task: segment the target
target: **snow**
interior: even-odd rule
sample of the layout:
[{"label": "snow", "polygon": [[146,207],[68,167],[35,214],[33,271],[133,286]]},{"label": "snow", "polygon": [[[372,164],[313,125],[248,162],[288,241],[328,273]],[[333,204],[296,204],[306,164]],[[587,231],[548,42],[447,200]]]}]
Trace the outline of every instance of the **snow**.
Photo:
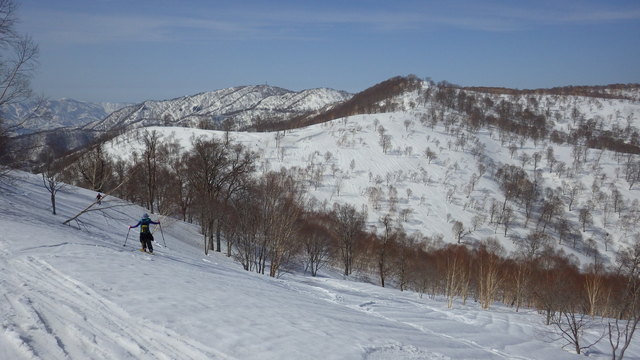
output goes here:
[{"label": "snow", "polygon": [[41,103],[37,100],[20,103],[10,104],[3,105],[0,109],[4,120],[6,120],[8,125],[14,126],[16,131],[20,134],[25,134],[62,128],[71,129],[104,119],[111,113],[128,105],[125,103],[98,103],[84,102],[71,99],[61,99],[57,100],[48,100]]},{"label": "snow", "polygon": [[254,125],[254,121],[258,118],[271,121],[280,120],[320,109],[326,106],[347,100],[352,96],[345,92],[326,88],[312,89],[295,92],[281,88],[265,85],[244,86],[222,89],[174,99],[158,101],[147,101],[121,109],[98,121],[88,124],[85,129],[93,131],[107,131],[115,127],[136,127],[163,124],[179,124],[183,126],[197,127],[203,121],[219,124],[226,119],[233,119],[236,128]]},{"label": "snow", "polygon": [[[401,111],[390,113],[357,115],[282,133],[268,132],[260,133],[230,132],[231,142],[242,144],[256,153],[259,171],[277,171],[282,168],[293,169],[322,169],[321,180],[316,184],[306,175],[302,175],[311,196],[330,206],[334,203],[349,203],[368,210],[368,228],[379,227],[379,219],[390,213],[408,234],[418,232],[431,237],[441,236],[445,242],[456,243],[452,230],[453,221],[461,221],[469,232],[463,242],[470,244],[489,237],[497,238],[508,254],[517,250],[516,239],[526,237],[535,227],[538,218],[534,215],[525,229],[525,213],[518,204],[510,203],[516,211],[513,224],[505,236],[503,227],[489,224],[488,214],[492,201],[504,202],[504,195],[492,173],[504,164],[521,166],[519,155],[525,153],[531,157],[535,152],[543,154],[537,170],[542,170],[539,182],[540,189],[563,189],[574,183],[582,183],[584,189],[569,212],[565,207],[567,219],[572,223],[574,233],[582,239],[575,248],[570,241],[553,241],[553,246],[560,248],[582,265],[594,263],[585,241],[592,238],[598,250],[599,261],[611,265],[615,259],[615,251],[631,243],[635,229],[630,229],[617,214],[609,214],[605,223],[601,206],[595,206],[593,213],[594,223],[583,232],[578,217],[579,209],[596,200],[598,190],[609,195],[614,187],[621,193],[628,207],[640,197],[637,189],[630,189],[624,178],[624,162],[620,163],[612,151],[589,150],[585,164],[573,170],[572,146],[524,141],[513,157],[507,148],[509,142],[502,144],[496,132],[483,129],[468,135],[466,146],[456,146],[457,138],[440,125],[433,128],[420,122],[424,111]],[[223,139],[225,132],[175,127],[148,127],[147,131],[157,131],[165,141],[175,140],[187,151],[194,137]],[[144,151],[139,129],[122,135],[106,145],[106,150],[116,158],[129,159],[134,152],[140,154]],[[565,163],[571,176],[550,172],[544,155],[548,146],[553,146],[556,160]],[[383,126],[391,137],[392,148],[384,154],[379,142],[380,135],[376,126]],[[367,190],[375,186],[382,190],[382,199],[377,210],[367,194]],[[479,162],[488,168],[471,193],[466,190],[473,176],[477,175]],[[397,190],[398,202],[395,212],[389,207],[390,184]],[[430,162],[423,154],[428,147],[435,152],[438,157]],[[524,166],[530,180],[535,178],[533,163]],[[397,221],[401,210],[411,210],[406,221]],[[484,217],[484,221],[474,230],[473,225],[475,217]],[[563,201],[568,204],[567,191],[562,190]],[[604,243],[607,232],[612,243]]]},{"label": "snow", "polygon": [[[138,252],[137,234],[126,229],[146,210],[109,196],[97,209],[81,216],[79,222],[63,225],[64,220],[76,214],[94,200],[95,192],[68,186],[57,197],[58,215],[51,215],[48,194],[37,175],[14,173],[15,183],[0,185],[0,276],[1,300],[0,359],[366,359],[576,359],[581,357],[562,349],[562,342],[552,340],[541,316],[531,310],[517,311],[497,304],[491,311],[483,311],[471,301],[448,310],[445,299],[421,297],[413,292],[403,292],[333,275],[329,269],[316,279],[303,273],[289,273],[278,279],[244,271],[241,266],[218,252],[204,255],[200,245],[201,239],[195,226],[155,215],[151,219],[161,218],[163,233],[155,232],[156,256]],[[590,359],[608,359],[606,342],[601,342],[587,354]],[[629,359],[640,357],[640,347],[633,343],[627,354]],[[585,335],[592,341],[602,329],[594,328]]]}]

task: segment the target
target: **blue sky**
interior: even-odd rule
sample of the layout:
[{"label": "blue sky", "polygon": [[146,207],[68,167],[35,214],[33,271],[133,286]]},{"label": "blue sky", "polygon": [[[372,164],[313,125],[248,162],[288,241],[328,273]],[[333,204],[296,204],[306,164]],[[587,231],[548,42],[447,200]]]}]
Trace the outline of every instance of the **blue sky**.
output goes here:
[{"label": "blue sky", "polygon": [[640,82],[640,1],[556,0],[521,1],[517,0],[474,1],[470,0],[435,1],[399,0],[248,1],[186,0],[19,0],[20,31],[32,36],[40,48],[40,64],[32,84],[35,91],[53,99],[65,97],[86,101],[115,101],[135,102],[150,99],[166,99],[240,85],[267,84],[294,90],[324,87],[356,92],[396,75],[413,74],[467,86],[479,85],[524,88]]}]

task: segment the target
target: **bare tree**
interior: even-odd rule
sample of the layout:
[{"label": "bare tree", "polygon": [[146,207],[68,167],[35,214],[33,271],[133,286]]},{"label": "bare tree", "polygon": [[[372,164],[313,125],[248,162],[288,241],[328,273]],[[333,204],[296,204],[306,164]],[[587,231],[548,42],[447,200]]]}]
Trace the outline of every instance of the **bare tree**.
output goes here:
[{"label": "bare tree", "polygon": [[224,211],[231,196],[245,186],[248,175],[253,172],[256,155],[239,145],[226,145],[221,141],[214,139],[197,138],[193,140],[193,148],[187,155],[184,160],[187,165],[188,184],[193,188],[194,194],[193,208],[195,208],[203,236],[206,254],[210,250],[221,252],[221,239]]},{"label": "bare tree", "polygon": [[555,222],[554,225],[556,231],[558,235],[558,238],[559,244],[562,244],[563,240],[567,239],[568,236],[571,232],[571,224],[567,218],[563,216],[559,216]]},{"label": "bare tree", "polygon": [[499,287],[503,280],[503,276],[500,271],[500,267],[502,262],[502,257],[505,251],[496,238],[484,239],[476,253],[476,260],[479,298],[483,309],[488,310],[493,302],[497,293]]},{"label": "bare tree", "polygon": [[452,228],[452,232],[454,236],[454,238],[457,242],[459,244],[461,243],[461,239],[466,235],[470,233],[471,232],[467,229],[466,229],[464,225],[461,221],[455,220],[453,223]]},{"label": "bare tree", "polygon": [[155,204],[157,188],[157,183],[159,155],[159,148],[161,136],[156,130],[150,131],[144,130],[142,137],[144,148],[142,156],[143,158],[143,166],[146,183],[146,196],[147,208],[153,213],[155,210]]},{"label": "bare tree", "polygon": [[65,183],[61,182],[61,175],[60,170],[57,165],[52,161],[54,160],[50,158],[46,160],[41,173],[44,187],[50,193],[50,197],[52,209],[52,214],[56,216],[56,196],[57,192],[61,190],[65,187]]},{"label": "bare tree", "polygon": [[551,223],[554,218],[563,213],[563,202],[559,197],[553,194],[543,201],[540,207],[540,212],[538,221],[536,225],[537,230],[542,224],[542,228],[541,232],[545,232],[547,226]]},{"label": "bare tree", "polygon": [[432,150],[428,147],[427,147],[424,152],[424,154],[428,161],[428,164],[430,164],[433,160],[437,158],[437,154]]},{"label": "bare tree", "polygon": [[335,203],[333,214],[336,220],[336,234],[339,243],[338,248],[339,252],[339,256],[343,263],[344,269],[344,275],[349,276],[353,270],[353,265],[356,252],[356,243],[361,236],[364,230],[366,217],[366,213],[357,211],[355,207],[349,204],[341,205]]},{"label": "bare tree", "polygon": [[597,343],[604,337],[605,333],[591,342],[585,342],[583,335],[586,330],[590,330],[595,324],[594,318],[585,314],[585,298],[583,277],[576,272],[569,272],[565,270],[557,273],[561,277],[564,284],[564,289],[555,289],[559,292],[556,299],[556,311],[551,314],[550,321],[558,340],[565,341],[565,346],[571,346],[577,354],[581,354],[583,350],[588,349]]},{"label": "bare tree", "polygon": [[385,288],[385,280],[387,275],[389,260],[388,261],[390,251],[396,238],[396,234],[393,228],[393,221],[390,215],[388,214],[379,220],[379,222],[383,227],[383,232],[379,238],[380,242],[377,251],[377,267],[381,286]]},{"label": "bare tree", "polygon": [[620,215],[622,209],[624,205],[624,199],[620,191],[615,187],[612,188],[611,195],[612,203],[614,207],[614,211],[618,213]]},{"label": "bare tree", "polygon": [[402,222],[406,222],[409,220],[409,216],[415,211],[411,208],[405,208],[401,210],[400,211],[398,215],[399,215],[399,221]]},{"label": "bare tree", "polygon": [[383,195],[383,191],[380,187],[376,186],[373,186],[366,189],[366,193],[371,204],[371,205],[375,210],[379,210],[381,207],[381,203]]},{"label": "bare tree", "polygon": [[175,180],[175,199],[181,217],[183,221],[187,221],[187,215],[194,201],[195,195],[194,188],[189,183],[188,169],[186,160],[187,156],[185,153],[174,157],[170,157],[168,163]]},{"label": "bare tree", "polygon": [[592,318],[580,312],[577,308],[576,304],[579,304],[579,300],[573,299],[565,306],[552,316],[551,325],[553,325],[559,336],[567,344],[564,346],[572,346],[574,350],[577,354],[581,354],[583,350],[588,349],[594,345],[602,339],[602,336],[598,338],[592,343],[584,344],[583,339],[584,332],[593,326]]},{"label": "bare tree", "polygon": [[[12,0],[0,0],[0,108],[12,104],[21,102],[31,97],[30,80],[37,64],[38,52],[38,47],[30,37],[18,33],[16,29],[16,3]],[[0,115],[0,175],[5,174],[7,169],[1,164],[6,164],[13,160],[13,155],[7,149],[11,141],[10,134],[14,129],[14,125],[7,124]]]},{"label": "bare tree", "polygon": [[300,230],[300,235],[306,260],[305,269],[309,269],[313,277],[317,276],[319,270],[325,265],[329,258],[331,245],[336,235],[330,230],[331,220],[319,214],[310,214],[311,216],[305,220]]},{"label": "bare tree", "polygon": [[231,141],[230,135],[230,131],[234,128],[235,124],[234,120],[230,118],[226,118],[222,123],[222,129],[224,132],[224,141],[225,145],[229,145]]},{"label": "bare tree", "polygon": [[394,273],[400,291],[404,291],[408,287],[410,282],[416,278],[416,263],[418,260],[418,249],[416,245],[420,241],[422,240],[422,235],[418,233],[415,233],[409,236],[403,231],[397,231],[396,236],[395,243],[397,250],[393,259],[393,264],[390,266],[394,269]]},{"label": "bare tree", "polygon": [[381,135],[380,142],[384,155],[385,154],[391,149],[392,145],[391,140],[392,140],[392,136],[387,134],[383,134],[385,135]]},{"label": "bare tree", "polygon": [[78,160],[73,163],[72,168],[75,173],[79,174],[81,180],[80,185],[96,191],[104,191],[104,187],[111,178],[112,174],[112,163],[105,153],[101,143],[90,148],[81,155]]},{"label": "bare tree", "polygon": [[500,221],[504,227],[504,236],[507,236],[507,233],[509,228],[512,224],[514,220],[515,214],[513,209],[509,206],[505,207],[507,208],[504,208],[500,216]]},{"label": "bare tree", "polygon": [[445,294],[448,300],[448,308],[452,308],[455,297],[458,296],[462,297],[464,303],[468,295],[471,272],[471,260],[467,249],[461,245],[452,245],[446,249],[443,255],[445,268],[443,269],[445,277]]},{"label": "bare tree", "polygon": [[589,207],[585,207],[580,209],[579,214],[579,220],[582,226],[582,231],[585,232],[588,225],[592,225],[593,223],[593,216]]},{"label": "bare tree", "polygon": [[298,221],[302,213],[302,197],[304,193],[300,183],[295,181],[293,177],[282,171],[277,173],[266,174],[259,182],[259,193],[258,200],[260,205],[262,218],[261,225],[261,232],[264,236],[268,251],[268,257],[270,261],[270,267],[269,276],[274,277],[278,276],[283,266],[287,264],[292,257],[298,253],[298,247],[297,234],[299,223]]},{"label": "bare tree", "polygon": [[634,336],[634,334],[640,322],[640,235],[636,234],[633,246],[623,250],[617,255],[618,269],[618,273],[626,279],[626,284],[616,304],[614,318],[609,320],[608,327],[608,338],[612,353],[612,360],[622,360]]},{"label": "bare tree", "polygon": [[580,194],[581,192],[585,190],[585,188],[581,181],[577,181],[572,184],[567,186],[567,187],[566,191],[569,199],[568,208],[569,211],[572,211],[572,207],[574,203]]},{"label": "bare tree", "polygon": [[188,167],[189,182],[196,192],[196,200],[194,204],[198,212],[198,217],[203,235],[205,254],[214,249],[214,240],[216,213],[218,197],[222,189],[227,166],[227,148],[221,143],[217,141],[209,141],[201,138],[193,140],[193,147],[187,158],[185,159]]},{"label": "bare tree", "polygon": [[[256,153],[246,149],[239,144],[229,144],[225,146],[228,152],[227,159],[226,172],[221,184],[221,190],[218,194],[218,201],[223,209],[227,208],[230,199],[238,193],[244,191],[248,185],[250,174],[254,173],[255,167],[254,163],[258,156]],[[216,238],[216,251],[221,253],[221,240],[222,224],[224,215],[224,211],[217,211]],[[229,250],[230,244],[227,244]]]},{"label": "bare tree", "polygon": [[554,152],[554,148],[551,146],[549,146],[546,151],[545,158],[546,156],[546,161],[549,168],[549,171],[553,171],[553,167],[554,165],[557,161],[555,158]]},{"label": "bare tree", "polygon": [[551,248],[547,248],[536,261],[531,278],[531,289],[535,306],[545,315],[545,321],[546,325],[550,325],[556,312],[560,310],[566,300],[565,293],[568,284],[575,284],[574,279],[568,278],[569,274],[577,274],[577,270],[574,266],[569,264],[566,258],[557,255]]},{"label": "bare tree", "polygon": [[587,302],[587,314],[592,317],[598,314],[604,313],[600,308],[603,304],[606,294],[604,294],[606,290],[605,284],[606,280],[602,273],[602,266],[597,264],[589,267],[589,268],[584,277],[584,286]]},{"label": "bare tree", "polygon": [[410,119],[405,119],[403,123],[405,127],[405,129],[408,133],[409,130],[409,126],[410,128],[413,124],[413,121]]},{"label": "bare tree", "polygon": [[522,194],[526,193],[531,187],[526,173],[521,167],[510,165],[505,165],[496,172],[496,177],[504,194],[505,199],[502,208],[505,209],[508,201],[520,198]]},{"label": "bare tree", "polygon": [[531,158],[533,160],[534,168],[534,172],[537,171],[538,166],[542,157],[542,154],[539,152],[535,152]]},{"label": "bare tree", "polygon": [[521,254],[525,262],[531,262],[540,256],[544,249],[549,246],[550,240],[549,236],[542,232],[534,231],[529,234],[524,238],[520,239],[516,244],[519,254]]},{"label": "bare tree", "polygon": [[339,196],[341,196],[340,195],[344,181],[344,178],[342,174],[338,174],[335,178],[335,187],[336,195]]},{"label": "bare tree", "polygon": [[232,245],[235,250],[233,256],[243,267],[247,271],[255,271],[258,273],[264,273],[264,267],[266,255],[266,246],[262,240],[260,225],[261,221],[260,206],[259,208],[256,192],[247,189],[242,195],[233,198],[231,204],[227,209],[227,215],[224,219],[224,227],[225,235]]}]

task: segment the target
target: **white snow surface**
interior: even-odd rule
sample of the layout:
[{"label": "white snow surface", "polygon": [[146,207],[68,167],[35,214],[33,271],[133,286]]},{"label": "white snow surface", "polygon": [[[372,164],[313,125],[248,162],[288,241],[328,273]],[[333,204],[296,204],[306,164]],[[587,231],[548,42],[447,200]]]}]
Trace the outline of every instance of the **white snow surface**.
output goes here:
[{"label": "white snow surface", "polygon": [[[144,209],[111,197],[69,226],[61,223],[94,201],[95,193],[70,186],[57,194],[58,215],[51,215],[49,196],[37,175],[14,173],[15,183],[0,186],[0,359],[384,359],[577,359],[583,357],[562,349],[563,343],[552,338],[540,315],[530,309],[516,313],[512,308],[497,305],[490,311],[483,311],[472,300],[465,305],[458,303],[449,311],[445,299],[421,297],[416,293],[386,288],[335,276],[329,270],[316,278],[300,273],[289,273],[278,279],[245,271],[236,263],[218,252],[204,256],[196,226],[160,216],[163,232],[155,231],[156,256],[140,252],[135,228],[127,235],[127,225],[135,224]],[[607,343],[602,341],[588,352],[589,359],[607,359]],[[627,359],[640,358],[640,347],[634,343],[627,353]],[[596,327],[587,331],[585,338],[592,341],[603,329]]]},{"label": "white snow surface", "polygon": [[[256,153],[258,173],[286,168],[299,170],[300,178],[308,185],[309,195],[330,207],[335,203],[349,203],[368,212],[368,228],[380,227],[379,219],[388,214],[409,234],[416,232],[451,243],[457,242],[452,231],[453,221],[461,221],[468,232],[461,242],[471,245],[490,237],[498,238],[507,255],[517,250],[517,241],[536,229],[538,217],[535,213],[527,223],[523,209],[510,201],[516,212],[505,237],[504,227],[489,223],[490,204],[495,201],[502,205],[504,194],[492,173],[505,164],[521,166],[520,155],[543,154],[537,167],[539,189],[559,189],[564,202],[568,204],[569,188],[579,183],[583,187],[570,209],[565,205],[565,213],[572,226],[571,233],[582,240],[575,242],[566,239],[560,244],[551,225],[547,231],[552,237],[551,245],[562,250],[581,267],[594,262],[593,247],[597,250],[598,261],[608,265],[614,264],[616,251],[631,244],[638,230],[618,214],[605,213],[598,195],[610,196],[614,188],[621,193],[629,213],[640,199],[638,184],[632,189],[624,178],[625,162],[615,157],[614,152],[589,149],[583,165],[573,167],[572,146],[528,141],[519,144],[515,155],[510,155],[509,142],[501,143],[496,131],[485,129],[467,135],[465,145],[458,145],[458,138],[439,125],[433,128],[420,122],[423,111],[401,111],[389,113],[352,116],[285,132],[230,132],[231,142],[241,144]],[[223,139],[225,132],[176,127],[147,127],[146,131],[156,131],[164,141],[176,141],[186,150],[191,147],[192,139],[199,137]],[[115,158],[131,159],[132,154],[144,152],[139,128],[108,142],[104,149]],[[549,146],[553,147],[556,161],[564,163],[566,170],[563,175],[550,170],[544,155]],[[582,230],[578,210],[594,202],[593,223]],[[380,144],[379,126],[384,127],[391,138],[391,147],[385,154]],[[468,188],[473,177],[479,175],[478,163],[484,163],[486,170],[471,192]],[[367,191],[374,187],[381,189],[381,197],[377,209]],[[536,176],[531,160],[523,167],[531,180]],[[427,147],[438,155],[430,162],[424,154]],[[389,201],[394,188],[397,194],[396,209]],[[319,181],[314,180],[307,174],[320,173]],[[401,211],[408,211],[406,218],[400,221]],[[311,169],[306,175],[303,169]]]}]

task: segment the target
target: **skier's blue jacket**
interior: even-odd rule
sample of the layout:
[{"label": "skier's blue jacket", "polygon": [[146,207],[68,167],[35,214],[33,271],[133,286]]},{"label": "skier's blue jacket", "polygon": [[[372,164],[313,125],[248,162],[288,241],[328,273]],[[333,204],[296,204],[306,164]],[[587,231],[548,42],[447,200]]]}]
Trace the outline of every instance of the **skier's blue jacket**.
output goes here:
[{"label": "skier's blue jacket", "polygon": [[140,232],[143,233],[150,233],[149,224],[159,224],[159,222],[155,222],[151,220],[148,216],[143,216],[143,217],[136,225],[132,226],[131,227],[131,228],[135,228],[139,226],[141,226],[141,228]]}]

